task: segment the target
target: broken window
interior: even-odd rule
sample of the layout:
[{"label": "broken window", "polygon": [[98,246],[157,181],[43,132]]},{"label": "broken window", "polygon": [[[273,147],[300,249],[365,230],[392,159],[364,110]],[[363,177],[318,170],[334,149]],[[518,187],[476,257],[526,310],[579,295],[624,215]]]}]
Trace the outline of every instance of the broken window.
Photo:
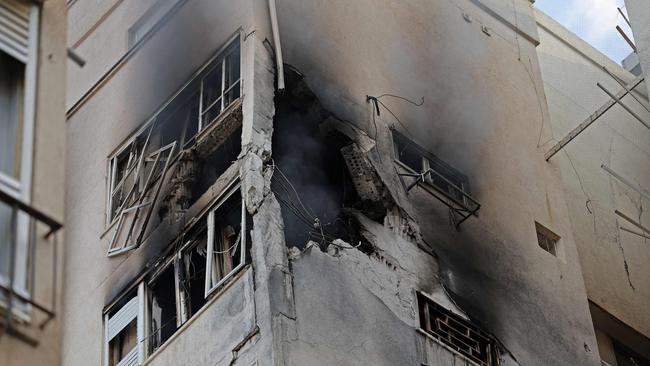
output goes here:
[{"label": "broken window", "polygon": [[195,237],[187,243],[186,247],[181,253],[177,266],[178,270],[179,292],[179,299],[182,311],[181,315],[183,324],[188,320],[202,308],[206,301],[205,297],[207,240],[207,226],[201,225],[199,231]]},{"label": "broken window", "polygon": [[179,308],[177,304],[176,276],[174,263],[172,262],[165,267],[159,274],[155,275],[154,279],[149,283],[147,292],[148,296],[149,331],[148,335],[149,353],[151,354],[156,350],[168,339],[174,334],[180,325]]},{"label": "broken window", "polygon": [[538,244],[541,248],[555,256],[559,255],[558,254],[558,244],[560,237],[556,234],[539,223],[535,222]]},{"label": "broken window", "polygon": [[434,186],[450,195],[459,201],[464,202],[465,198],[462,193],[464,192],[469,194],[469,183],[467,177],[449,165],[421,147],[397,131],[393,130],[393,136],[395,147],[397,160],[416,173],[420,173],[424,174],[424,181],[429,184]]},{"label": "broken window", "polygon": [[[149,188],[144,183],[152,168],[156,152],[175,143],[177,147],[173,159],[183,150],[191,146],[198,134],[217,119],[229,106],[239,99],[241,92],[240,39],[237,35],[222,51],[208,62],[146,122],[144,126],[114,154],[109,159],[107,211],[107,223],[111,224],[116,221],[122,211],[129,207],[128,201]],[[237,118],[229,126],[229,133],[241,125],[241,118]],[[220,140],[215,149],[224,141]]]},{"label": "broken window", "polygon": [[483,366],[494,366],[499,365],[500,359],[498,347],[492,338],[487,334],[460,316],[441,306],[425,295],[419,292],[417,292],[417,300],[419,309],[420,329],[427,334],[478,365]]},{"label": "broken window", "polygon": [[[158,265],[153,266],[156,270],[144,279],[137,295],[133,293],[128,296],[106,314],[107,364],[111,366],[118,365],[137,365],[138,352],[145,352],[134,346],[146,343],[146,353],[150,355],[157,350],[177,332],[179,328],[200,311],[211,294],[232,278],[249,260],[247,245],[250,240],[248,233],[252,228],[251,221],[246,212],[238,181],[234,182],[227,187],[213,209],[202,217],[177,240],[178,246],[167,256],[158,261]],[[145,314],[145,308],[147,316],[140,325],[139,313]],[[133,364],[126,360],[135,360]]]},{"label": "broken window", "polygon": [[470,196],[469,181],[466,176],[397,131],[392,129],[396,160],[398,164],[408,172],[399,174],[403,181],[407,178],[411,179],[406,186],[407,191],[420,184],[437,199],[449,206],[451,213],[451,220],[457,227],[468,218],[476,213],[480,208],[480,204]]},{"label": "broken window", "polygon": [[245,205],[242,196],[239,191],[239,186],[236,186],[221,199],[209,214],[207,220],[207,246],[206,269],[205,296],[207,296],[233,275],[239,269],[245,264],[245,255],[247,242],[246,217]]},{"label": "broken window", "polygon": [[140,285],[137,289],[121,299],[105,316],[105,337],[106,345],[105,364],[109,366],[133,366],[141,364],[144,358],[144,354],[142,345],[144,341],[143,323],[143,300],[144,286]]}]

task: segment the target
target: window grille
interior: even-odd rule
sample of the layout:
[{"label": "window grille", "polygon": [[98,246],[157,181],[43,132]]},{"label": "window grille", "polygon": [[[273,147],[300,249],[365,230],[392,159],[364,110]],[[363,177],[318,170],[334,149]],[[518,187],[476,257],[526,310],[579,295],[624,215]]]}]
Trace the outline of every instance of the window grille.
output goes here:
[{"label": "window grille", "polygon": [[407,192],[412,190],[416,185],[420,185],[431,194],[450,208],[452,215],[452,220],[457,228],[471,216],[476,214],[480,208],[480,204],[470,195],[469,180],[466,176],[397,131],[393,130],[392,132],[397,162],[407,173],[398,173],[405,183],[405,178],[416,179],[405,186]]},{"label": "window grille", "polygon": [[419,292],[417,296],[418,301],[420,321],[420,328],[427,334],[431,336],[474,363],[480,366],[498,366],[500,363],[500,357],[498,348],[490,336],[466,320],[432,301],[432,300]]}]

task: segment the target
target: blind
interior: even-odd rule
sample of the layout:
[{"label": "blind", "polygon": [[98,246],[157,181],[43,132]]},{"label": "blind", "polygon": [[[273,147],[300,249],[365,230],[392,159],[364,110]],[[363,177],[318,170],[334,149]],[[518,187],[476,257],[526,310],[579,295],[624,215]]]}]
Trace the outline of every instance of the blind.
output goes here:
[{"label": "blind", "polygon": [[108,321],[107,328],[108,326],[108,341],[110,341],[133,321],[138,315],[138,301],[138,297],[134,297],[125,305],[114,315]]},{"label": "blind", "polygon": [[28,58],[29,40],[30,12],[30,6],[26,3],[16,0],[0,0],[0,50],[25,63],[26,63]]}]

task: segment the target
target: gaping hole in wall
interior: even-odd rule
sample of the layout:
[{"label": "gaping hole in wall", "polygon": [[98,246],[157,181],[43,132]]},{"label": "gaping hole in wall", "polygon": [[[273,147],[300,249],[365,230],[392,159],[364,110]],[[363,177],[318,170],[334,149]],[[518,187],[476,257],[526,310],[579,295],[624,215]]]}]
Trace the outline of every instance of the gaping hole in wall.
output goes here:
[{"label": "gaping hole in wall", "polygon": [[345,213],[346,208],[358,207],[360,201],[340,150],[353,142],[341,133],[323,134],[319,126],[330,114],[322,108],[318,100],[297,73],[288,70],[285,77],[286,87],[285,93],[276,97],[275,103],[276,109],[274,120],[273,147],[274,171],[271,188],[281,205],[287,245],[302,248],[311,240],[325,245],[335,239],[339,238],[347,242],[356,244],[361,240],[351,220]]},{"label": "gaping hole in wall", "polygon": [[174,266],[169,264],[151,283],[148,288],[149,300],[149,306],[148,310],[150,322],[149,336],[148,340],[151,354],[157,349],[168,339],[174,334],[178,327],[176,294]]}]

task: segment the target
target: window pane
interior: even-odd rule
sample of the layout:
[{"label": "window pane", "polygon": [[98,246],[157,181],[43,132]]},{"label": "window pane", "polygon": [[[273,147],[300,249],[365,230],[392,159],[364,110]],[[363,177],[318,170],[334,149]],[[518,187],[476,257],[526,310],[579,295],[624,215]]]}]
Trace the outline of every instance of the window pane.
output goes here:
[{"label": "window pane", "polygon": [[168,339],[174,334],[177,329],[177,315],[174,266],[170,264],[156,279],[149,287],[150,301],[149,299],[150,328],[149,332],[150,352],[154,352],[157,349]]},{"label": "window pane", "polygon": [[[221,109],[221,106],[219,100],[222,93],[222,80],[223,68],[222,62],[217,62],[202,80],[203,96],[202,105],[203,113],[216,109],[217,116]],[[209,119],[204,119],[204,124],[210,121]]]},{"label": "window pane", "polygon": [[180,288],[183,293],[185,303],[185,307],[187,311],[187,319],[197,313],[205,303],[205,286],[206,264],[207,240],[207,231],[204,226],[204,229],[194,241],[193,247],[184,252],[180,262],[181,270]]},{"label": "window pane", "polygon": [[0,172],[18,179],[20,175],[20,167],[22,132],[22,124],[23,120],[22,115],[23,84],[24,68],[23,64],[2,52],[0,52]]},{"label": "window pane", "polygon": [[215,211],[214,220],[214,239],[213,252],[209,253],[211,269],[210,288],[216,285],[234,269],[241,264],[242,239],[241,234],[242,207],[241,196],[238,192],[234,194]]}]

